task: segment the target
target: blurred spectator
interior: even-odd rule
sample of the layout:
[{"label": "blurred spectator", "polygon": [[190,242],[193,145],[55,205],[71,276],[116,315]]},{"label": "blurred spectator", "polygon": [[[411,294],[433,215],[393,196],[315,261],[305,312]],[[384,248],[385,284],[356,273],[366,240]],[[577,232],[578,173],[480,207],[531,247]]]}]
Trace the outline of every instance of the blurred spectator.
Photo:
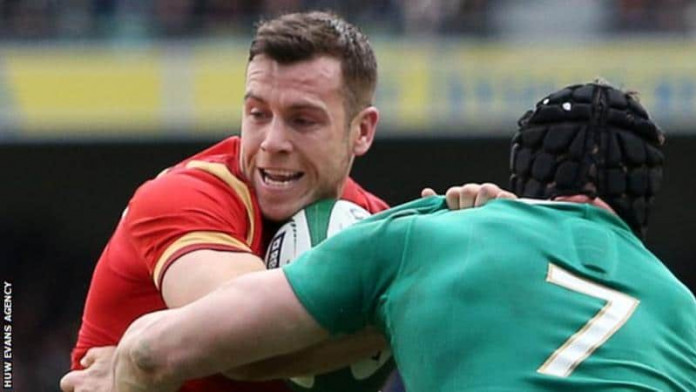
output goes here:
[{"label": "blurred spectator", "polygon": [[409,1],[403,0],[399,2],[403,9],[403,20],[405,33],[410,34],[467,33],[484,33],[486,29],[485,20],[486,22],[485,11],[489,2],[485,0],[439,0]]},{"label": "blurred spectator", "polygon": [[262,4],[261,9],[262,13],[266,14],[271,13],[275,13],[284,12],[292,10],[297,10],[303,7],[303,0],[265,0],[259,2]]},{"label": "blurred spectator", "polygon": [[693,0],[617,0],[615,3],[615,26],[619,31],[632,32],[658,32],[671,33],[675,32],[682,33],[687,32],[690,27],[688,17],[690,13],[686,11],[695,4]]},{"label": "blurred spectator", "polygon": [[588,41],[597,39],[608,31],[607,27],[611,22],[606,11],[607,2],[603,0],[539,0],[532,2],[522,2],[515,0],[496,0],[492,6],[491,27],[498,38],[510,41],[524,40],[530,42],[542,42],[552,40],[562,40],[568,42],[580,40]]},{"label": "blurred spectator", "polygon": [[259,17],[263,1],[229,0],[206,0],[199,1],[198,16],[202,23],[202,27],[206,33],[216,35],[245,32],[250,34],[252,25]]},{"label": "blurred spectator", "polygon": [[154,0],[154,10],[155,19],[158,29],[158,33],[166,37],[179,36],[185,36],[192,33],[196,30],[196,19],[199,15],[201,2],[197,2],[193,0]]},{"label": "blurred spectator", "polygon": [[61,11],[59,4],[57,2],[49,0],[5,0],[1,2],[0,12],[2,12],[0,19],[2,23],[0,28],[3,36],[29,39],[48,38],[52,36],[56,31],[57,13]]},{"label": "blurred spectator", "polygon": [[260,15],[273,15],[291,10],[330,9],[373,30],[388,32],[404,32],[417,35],[454,34],[494,35],[505,39],[516,37],[519,32],[531,32],[540,37],[557,36],[558,26],[562,27],[563,38],[587,35],[632,32],[667,33],[686,33],[695,27],[690,19],[695,4],[694,0],[544,0],[532,2],[521,2],[517,0],[355,0],[350,2],[334,0],[62,0],[3,0],[0,4],[0,37],[22,39],[119,37],[182,38],[247,32]]}]

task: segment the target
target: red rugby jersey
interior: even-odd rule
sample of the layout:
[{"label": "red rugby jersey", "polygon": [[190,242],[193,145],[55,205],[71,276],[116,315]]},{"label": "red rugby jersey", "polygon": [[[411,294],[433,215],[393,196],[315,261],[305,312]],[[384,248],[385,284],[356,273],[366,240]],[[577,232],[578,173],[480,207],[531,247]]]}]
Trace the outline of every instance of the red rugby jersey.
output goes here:
[{"label": "red rugby jersey", "polygon": [[[164,273],[171,263],[184,254],[199,249],[208,249],[247,252],[263,257],[264,249],[262,228],[263,222],[255,195],[242,174],[239,165],[240,138],[230,137],[168,169],[136,190],[117,227],[97,263],[87,297],[77,342],[72,354],[72,369],[80,369],[79,361],[90,347],[116,345],[127,328],[133,321],[144,314],[167,308],[158,288]],[[249,391],[264,392],[289,391],[283,382],[248,383],[231,381],[220,375],[204,379],[187,382],[180,391],[184,392],[244,392]],[[350,200],[374,213],[388,208],[385,202],[364,190],[350,178],[345,187],[342,199]]]}]

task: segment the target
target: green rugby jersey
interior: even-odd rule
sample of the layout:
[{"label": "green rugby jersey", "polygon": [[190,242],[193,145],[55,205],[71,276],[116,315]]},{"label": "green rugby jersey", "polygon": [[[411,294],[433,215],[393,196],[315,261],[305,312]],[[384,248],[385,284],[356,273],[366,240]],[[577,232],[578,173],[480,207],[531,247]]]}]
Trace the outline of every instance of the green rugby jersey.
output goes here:
[{"label": "green rugby jersey", "polygon": [[377,215],[339,233],[285,267],[285,272],[300,301],[321,325],[334,334],[349,333],[371,323],[385,331],[408,392],[521,391],[696,391],[696,302],[692,293],[654,256],[618,217],[594,206],[573,203],[496,200],[480,208],[448,212],[442,197],[418,200]]}]

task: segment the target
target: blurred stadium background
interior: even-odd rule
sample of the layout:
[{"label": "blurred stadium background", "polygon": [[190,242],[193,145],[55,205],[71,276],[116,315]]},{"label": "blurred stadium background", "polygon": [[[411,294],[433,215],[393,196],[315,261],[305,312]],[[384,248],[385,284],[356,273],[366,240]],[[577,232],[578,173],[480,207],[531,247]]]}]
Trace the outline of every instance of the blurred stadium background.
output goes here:
[{"label": "blurred stadium background", "polygon": [[14,284],[14,385],[17,391],[54,391],[67,366],[92,268],[135,187],[167,166],[228,135],[238,133],[247,51],[255,20],[287,10],[333,9],[363,29],[373,39],[380,66],[377,106],[383,111],[378,141],[371,152],[355,164],[354,177],[393,204],[416,197],[423,184],[443,191],[450,184],[485,180],[507,185],[507,152],[516,119],[542,95],[570,83],[585,82],[601,75],[621,87],[640,91],[642,100],[668,135],[666,177],[653,216],[648,244],[693,291],[696,287],[696,273],[690,265],[696,258],[692,237],[696,230],[696,182],[692,171],[696,146],[696,3],[691,0],[354,0],[349,2],[329,0],[0,0],[0,258],[3,279]]}]

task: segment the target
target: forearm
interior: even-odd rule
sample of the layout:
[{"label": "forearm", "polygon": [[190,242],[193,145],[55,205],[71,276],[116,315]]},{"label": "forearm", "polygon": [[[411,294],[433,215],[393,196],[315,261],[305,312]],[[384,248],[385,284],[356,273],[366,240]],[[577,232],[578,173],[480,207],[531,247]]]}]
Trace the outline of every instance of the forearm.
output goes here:
[{"label": "forearm", "polygon": [[177,377],[176,373],[171,371],[165,361],[159,360],[153,353],[148,340],[143,338],[146,333],[155,327],[158,322],[167,317],[173,311],[163,311],[146,315],[135,321],[125,333],[116,350],[113,362],[114,392],[163,392],[176,391],[183,380]]},{"label": "forearm", "polygon": [[124,337],[119,359],[123,381],[128,376],[145,384],[170,383],[174,385],[177,381],[202,377],[267,358],[303,349],[324,339],[328,336],[305,311],[297,301],[281,270],[251,274],[238,278],[202,299],[179,309],[160,312],[156,319],[151,319],[151,315],[143,317],[150,322],[137,321]]},{"label": "forearm", "polygon": [[150,371],[142,367],[137,361],[133,359],[132,354],[127,351],[122,354],[118,354],[118,361],[114,366],[114,392],[174,392],[178,390],[181,382],[161,377],[154,371]]},{"label": "forearm", "polygon": [[387,347],[387,343],[382,334],[374,328],[368,328],[355,334],[325,341],[300,351],[275,357],[241,366],[224,372],[223,374],[232,379],[249,381],[260,381],[300,376],[314,374],[321,374],[342,368],[363,359],[368,358]]}]

